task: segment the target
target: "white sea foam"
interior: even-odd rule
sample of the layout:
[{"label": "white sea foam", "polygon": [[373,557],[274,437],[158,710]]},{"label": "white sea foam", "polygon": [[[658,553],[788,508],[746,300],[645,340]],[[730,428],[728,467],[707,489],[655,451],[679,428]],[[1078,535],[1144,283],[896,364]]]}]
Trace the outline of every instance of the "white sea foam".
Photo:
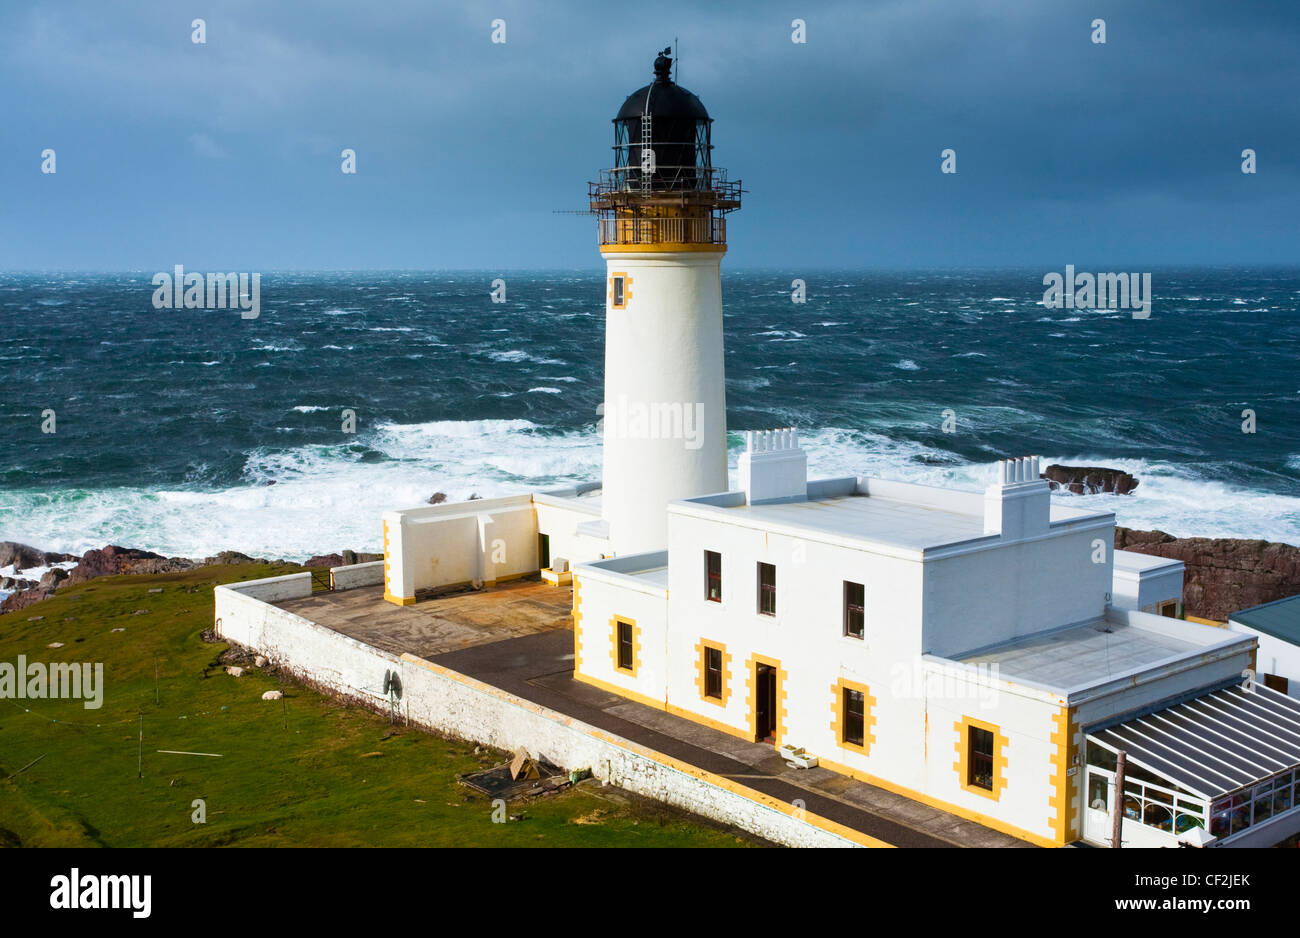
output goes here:
[{"label": "white sea foam", "polygon": [[566,364],[563,360],[540,358],[525,351],[516,349],[505,351],[491,351],[486,354],[493,361],[505,363],[511,363],[527,361],[538,364]]},{"label": "white sea foam", "polygon": [[[599,478],[602,440],[594,426],[561,432],[523,420],[480,420],[378,425],[345,444],[257,450],[247,455],[241,484],[220,490],[131,487],[9,491],[0,512],[4,537],[46,549],[79,553],[111,543],[200,558],[228,548],[259,556],[301,558],[324,550],[380,550],[380,514],[387,508],[417,506],[438,490],[455,500],[539,490]],[[1300,498],[1264,493],[1198,477],[1179,467],[1158,461],[1118,459],[1102,451],[1043,456],[1044,464],[1107,465],[1135,474],[1141,481],[1133,495],[1056,496],[1072,506],[1115,511],[1120,525],[1186,536],[1261,538],[1300,545]],[[908,439],[855,429],[800,429],[812,478],[861,475],[981,491],[993,480],[995,458],[1017,453],[990,453],[987,461],[972,462],[948,451]],[[973,426],[1005,424],[1005,408],[963,412]],[[729,461],[733,471],[742,445],[739,433],[732,433]],[[1300,469],[1300,453],[1288,462]]]},{"label": "white sea foam", "polygon": [[323,411],[330,409],[328,407],[320,405],[297,405],[291,409],[301,413],[309,413]]},{"label": "white sea foam", "polygon": [[910,359],[904,359],[892,364],[891,367],[907,371],[912,371],[919,370],[920,366]]}]

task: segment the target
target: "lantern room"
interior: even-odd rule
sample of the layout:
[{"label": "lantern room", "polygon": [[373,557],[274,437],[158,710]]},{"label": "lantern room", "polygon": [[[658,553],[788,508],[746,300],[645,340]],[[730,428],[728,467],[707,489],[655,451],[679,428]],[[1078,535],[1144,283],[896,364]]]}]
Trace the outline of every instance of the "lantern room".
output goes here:
[{"label": "lantern room", "polygon": [[711,117],[698,97],[673,81],[671,50],[666,48],[654,61],[654,81],[629,95],[614,119],[614,167],[602,171],[600,180],[589,184],[590,208],[600,216],[600,245],[653,245],[667,249],[674,245],[725,246],[725,214],[740,207],[741,184],[727,181],[725,170],[712,167]]}]

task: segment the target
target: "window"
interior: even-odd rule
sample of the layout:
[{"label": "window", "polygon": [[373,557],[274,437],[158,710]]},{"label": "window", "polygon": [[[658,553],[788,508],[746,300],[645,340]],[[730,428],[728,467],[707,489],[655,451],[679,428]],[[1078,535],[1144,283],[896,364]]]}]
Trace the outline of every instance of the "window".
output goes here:
[{"label": "window", "polygon": [[705,684],[705,696],[710,698],[721,699],[723,695],[723,653],[721,649],[706,646],[704,652]]},{"label": "window", "polygon": [[971,726],[968,731],[968,747],[969,755],[966,784],[990,791],[993,791],[993,762],[994,734],[989,730]]},{"label": "window", "polygon": [[613,279],[613,306],[617,308],[622,308],[625,304],[625,278],[621,276],[615,276]]},{"label": "window", "polygon": [[845,636],[860,639],[864,638],[865,617],[864,608],[864,588],[863,584],[844,581],[844,609],[843,632]]},{"label": "window", "polygon": [[758,601],[757,606],[759,614],[771,616],[776,616],[776,570],[774,565],[758,562]]},{"label": "window", "polygon": [[706,577],[705,600],[720,603],[722,598],[722,565],[720,553],[712,551],[705,551]]},{"label": "window", "polygon": [[630,671],[634,670],[633,647],[633,623],[621,620],[617,621],[617,668]]},{"label": "window", "polygon": [[865,721],[864,694],[860,691],[845,688],[843,692],[843,703],[844,721],[842,742],[860,746],[864,745]]},{"label": "window", "polygon": [[1174,599],[1161,604],[1159,610],[1160,615],[1166,617],[1176,617],[1178,603]]}]

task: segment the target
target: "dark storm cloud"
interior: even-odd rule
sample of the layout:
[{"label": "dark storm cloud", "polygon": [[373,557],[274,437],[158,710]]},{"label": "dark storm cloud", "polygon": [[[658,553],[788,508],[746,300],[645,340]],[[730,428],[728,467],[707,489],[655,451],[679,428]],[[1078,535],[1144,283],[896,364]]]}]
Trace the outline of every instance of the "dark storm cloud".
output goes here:
[{"label": "dark storm cloud", "polygon": [[[591,220],[551,212],[584,207],[585,181],[610,160],[610,119],[627,93],[648,81],[654,51],[678,39],[681,82],[702,97],[715,119],[716,160],[744,180],[750,195],[732,227],[731,265],[754,267],[1172,263],[1293,262],[1299,255],[1294,217],[1300,198],[1300,21],[1285,3],[952,2],[848,3],[656,3],[645,8],[604,3],[281,3],[160,0],[133,4],[59,2],[7,5],[0,14],[0,82],[7,100],[0,136],[0,267],[168,269],[173,263],[227,268],[595,266]],[[39,175],[39,153],[48,146],[58,150],[58,175]],[[939,153],[946,146],[958,150],[958,175],[939,174]],[[358,151],[357,176],[338,172],[342,147]],[[1258,150],[1259,174],[1240,173],[1240,151]],[[193,17],[207,20],[207,45],[188,41]],[[507,44],[490,43],[491,20],[506,19]],[[1090,22],[1106,19],[1107,44],[1091,43]],[[807,22],[807,44],[789,41],[794,17]]]}]

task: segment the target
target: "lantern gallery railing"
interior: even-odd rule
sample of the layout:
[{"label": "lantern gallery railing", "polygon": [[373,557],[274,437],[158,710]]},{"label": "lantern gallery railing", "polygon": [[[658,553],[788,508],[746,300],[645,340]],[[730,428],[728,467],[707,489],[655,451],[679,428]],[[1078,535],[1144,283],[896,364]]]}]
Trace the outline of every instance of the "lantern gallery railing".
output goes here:
[{"label": "lantern gallery railing", "polygon": [[739,209],[742,189],[739,181],[728,181],[726,169],[701,166],[657,166],[648,174],[638,165],[601,170],[599,181],[589,183],[589,196],[594,208],[601,207],[595,203],[619,202],[625,196],[643,197],[647,195],[680,194],[692,201],[709,202],[724,212]]},{"label": "lantern gallery railing", "polygon": [[726,243],[726,220],[717,216],[698,217],[675,217],[661,218],[627,217],[602,218],[598,221],[600,245],[621,244],[715,244],[722,245]]}]

